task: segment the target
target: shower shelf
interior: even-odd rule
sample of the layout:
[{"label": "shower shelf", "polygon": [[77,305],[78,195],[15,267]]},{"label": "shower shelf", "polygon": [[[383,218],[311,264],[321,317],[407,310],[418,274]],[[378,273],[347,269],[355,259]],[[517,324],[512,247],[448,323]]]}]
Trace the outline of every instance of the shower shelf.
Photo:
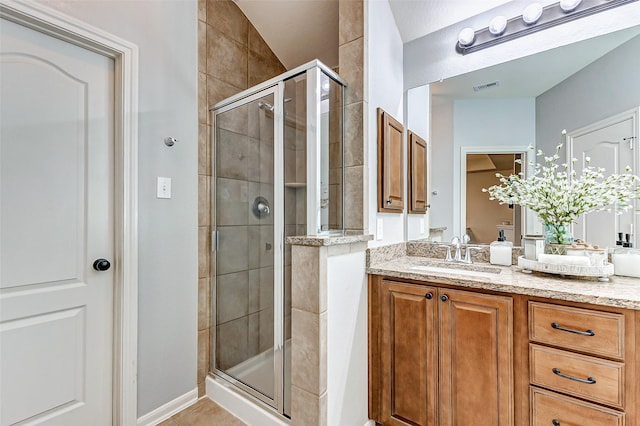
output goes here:
[{"label": "shower shelf", "polygon": [[292,188],[302,188],[306,187],[306,183],[302,182],[285,182],[285,187]]}]

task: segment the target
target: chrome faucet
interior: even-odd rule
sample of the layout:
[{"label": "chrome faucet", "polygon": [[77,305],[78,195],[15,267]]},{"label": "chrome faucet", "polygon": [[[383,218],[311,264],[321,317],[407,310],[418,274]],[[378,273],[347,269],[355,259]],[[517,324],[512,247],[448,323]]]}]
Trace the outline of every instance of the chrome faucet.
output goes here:
[{"label": "chrome faucet", "polygon": [[[470,253],[473,248],[477,250],[481,248],[467,245],[470,239],[468,235],[466,234],[462,237],[462,241],[465,245],[465,254],[464,259],[462,258],[461,249],[461,239],[455,235],[451,240],[450,245],[446,245],[447,249],[445,260],[447,262],[463,263],[468,264],[473,264]],[[455,249],[455,253],[452,257],[451,250],[451,244]]]},{"label": "chrome faucet", "polygon": [[452,244],[455,248],[455,254],[453,258],[451,258],[450,246],[449,248],[448,246],[446,261],[455,262],[461,262],[462,259],[461,254],[461,244],[460,240],[461,239],[456,236],[454,236],[451,241],[451,246]]}]

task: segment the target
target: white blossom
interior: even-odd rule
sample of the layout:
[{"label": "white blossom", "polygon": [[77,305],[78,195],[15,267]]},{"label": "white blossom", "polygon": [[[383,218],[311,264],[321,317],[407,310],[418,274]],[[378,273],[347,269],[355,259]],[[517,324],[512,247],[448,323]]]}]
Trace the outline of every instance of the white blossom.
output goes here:
[{"label": "white blossom", "polygon": [[596,168],[589,165],[590,158],[586,157],[587,166],[583,168],[582,173],[579,177],[574,169],[568,173],[566,164],[560,164],[565,171],[559,171],[558,159],[562,143],[556,147],[556,153],[548,158],[540,149],[537,154],[545,159],[545,166],[535,162],[533,174],[525,179],[523,174],[506,176],[499,173],[495,175],[500,179],[501,185],[495,185],[482,191],[489,193],[490,199],[498,200],[502,204],[517,204],[532,209],[544,223],[555,224],[567,224],[573,222],[582,214],[614,208],[615,212],[619,214],[632,208],[631,200],[640,197],[639,177],[630,173],[631,169],[627,167],[624,174],[614,174],[604,177],[604,168]]}]

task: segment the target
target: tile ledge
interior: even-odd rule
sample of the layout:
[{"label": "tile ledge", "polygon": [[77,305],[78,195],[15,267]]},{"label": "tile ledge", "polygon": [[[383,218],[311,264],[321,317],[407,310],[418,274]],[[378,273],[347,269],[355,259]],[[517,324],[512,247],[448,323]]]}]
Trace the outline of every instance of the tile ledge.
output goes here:
[{"label": "tile ledge", "polygon": [[363,235],[332,236],[323,237],[321,236],[292,236],[286,238],[286,243],[291,245],[310,246],[330,246],[363,242],[369,241],[373,239],[373,235],[369,234]]}]

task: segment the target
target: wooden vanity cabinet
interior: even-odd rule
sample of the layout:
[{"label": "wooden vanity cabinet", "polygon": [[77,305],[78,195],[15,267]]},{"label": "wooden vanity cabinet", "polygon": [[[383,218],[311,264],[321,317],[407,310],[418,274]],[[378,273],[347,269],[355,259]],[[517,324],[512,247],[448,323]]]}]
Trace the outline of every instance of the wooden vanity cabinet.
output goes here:
[{"label": "wooden vanity cabinet", "polygon": [[492,295],[426,285],[412,284],[372,277],[370,281],[370,338],[369,342],[370,372],[370,417],[383,425],[450,425],[505,426],[513,424],[513,358],[512,299],[506,296]]},{"label": "wooden vanity cabinet", "polygon": [[382,425],[447,426],[640,426],[640,350],[640,311],[521,295],[498,293],[480,289],[462,289],[456,286],[433,283],[405,282],[401,279],[369,275],[369,418]]}]

